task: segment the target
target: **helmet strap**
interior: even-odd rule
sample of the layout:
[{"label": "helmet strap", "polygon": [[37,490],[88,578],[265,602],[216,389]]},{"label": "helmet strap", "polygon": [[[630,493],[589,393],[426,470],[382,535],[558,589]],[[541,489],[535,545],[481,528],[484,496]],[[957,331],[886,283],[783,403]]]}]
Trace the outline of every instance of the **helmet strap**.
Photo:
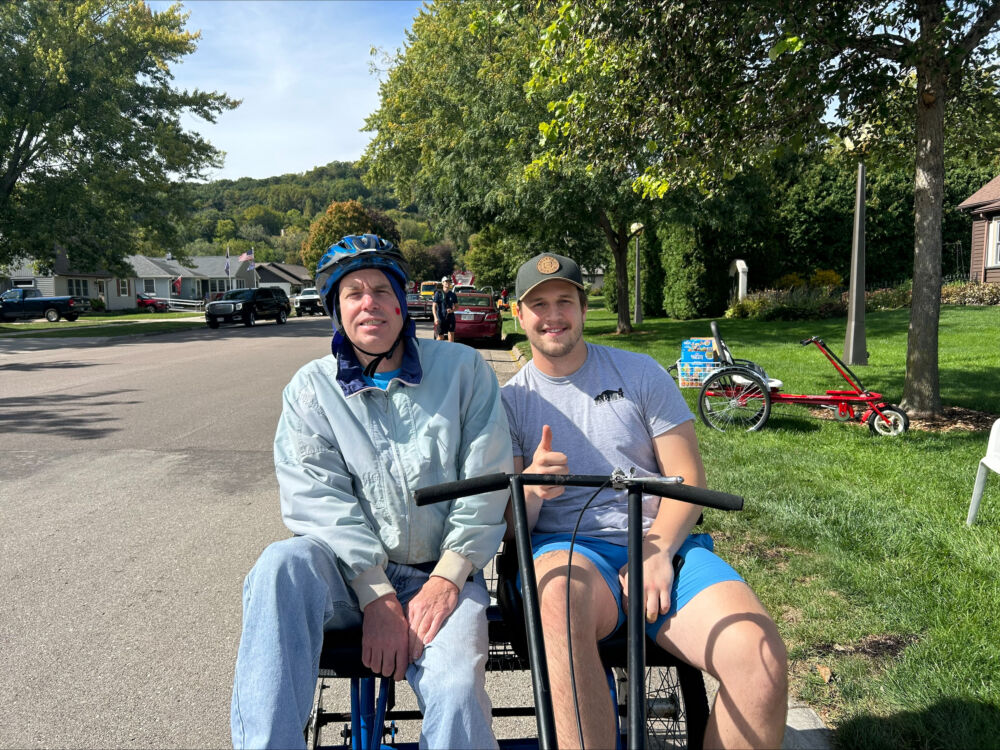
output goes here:
[{"label": "helmet strap", "polygon": [[403,337],[409,317],[407,314],[403,327],[392,345],[387,351],[380,353],[376,353],[365,350],[349,339],[343,327],[340,330],[346,341],[356,350],[368,356],[373,358],[365,367],[363,372],[364,376],[371,378],[376,372],[383,360],[392,356],[396,348]]}]

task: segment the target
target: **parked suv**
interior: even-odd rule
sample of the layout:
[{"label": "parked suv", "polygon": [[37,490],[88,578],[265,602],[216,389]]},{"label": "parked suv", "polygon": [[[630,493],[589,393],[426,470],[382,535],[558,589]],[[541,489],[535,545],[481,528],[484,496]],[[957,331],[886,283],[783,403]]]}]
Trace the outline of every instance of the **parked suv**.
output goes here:
[{"label": "parked suv", "polygon": [[218,328],[221,323],[242,323],[247,326],[254,326],[258,319],[269,318],[280,324],[284,324],[291,310],[287,295],[281,288],[274,287],[238,289],[225,292],[220,300],[207,303],[205,311],[206,324],[211,328]]}]

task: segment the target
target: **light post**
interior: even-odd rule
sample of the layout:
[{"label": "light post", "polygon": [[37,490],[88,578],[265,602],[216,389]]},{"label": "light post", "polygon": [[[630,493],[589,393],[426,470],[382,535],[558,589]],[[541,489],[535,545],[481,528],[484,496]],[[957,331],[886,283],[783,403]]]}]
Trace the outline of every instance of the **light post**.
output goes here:
[{"label": "light post", "polygon": [[630,230],[635,239],[635,297],[634,322],[637,326],[642,323],[642,306],[640,276],[640,254],[639,237],[643,231],[644,227],[642,223],[636,222],[631,225]]}]

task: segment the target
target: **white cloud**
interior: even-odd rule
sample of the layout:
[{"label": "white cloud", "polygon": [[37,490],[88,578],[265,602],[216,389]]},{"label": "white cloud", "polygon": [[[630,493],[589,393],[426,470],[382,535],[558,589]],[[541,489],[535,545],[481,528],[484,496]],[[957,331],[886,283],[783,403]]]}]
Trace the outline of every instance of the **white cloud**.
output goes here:
[{"label": "white cloud", "polygon": [[[369,72],[372,46],[392,52],[404,44],[405,32],[422,5],[419,0],[377,1],[343,0],[336,2],[221,2],[201,0],[184,5],[190,16],[186,28],[203,32],[197,51],[174,68],[175,84],[182,88],[218,91],[244,101],[238,109],[222,114],[215,125],[193,118],[185,119],[185,126],[198,132],[227,154],[224,169],[209,174],[211,178],[263,177],[307,170],[334,160],[355,160],[362,154],[371,134],[359,132],[366,117],[378,107],[378,78]],[[168,7],[168,2],[151,2],[155,11]]]}]

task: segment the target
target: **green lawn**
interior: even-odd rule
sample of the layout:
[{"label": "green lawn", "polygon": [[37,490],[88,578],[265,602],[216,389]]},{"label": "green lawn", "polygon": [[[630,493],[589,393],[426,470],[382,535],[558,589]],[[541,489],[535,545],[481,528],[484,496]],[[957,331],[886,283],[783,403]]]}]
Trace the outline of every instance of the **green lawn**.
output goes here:
[{"label": "green lawn", "polygon": [[[139,333],[166,332],[190,329],[205,326],[202,313],[196,311],[184,312],[145,313],[113,312],[86,314],[74,321],[61,320],[55,323],[41,320],[12,323],[0,323],[0,338],[15,333],[28,338],[114,336],[123,336]],[[94,325],[101,325],[101,329],[93,329]],[[200,318],[196,323],[192,318]]]},{"label": "green lawn", "polygon": [[[758,433],[722,434],[695,422],[711,487],[744,495],[747,509],[740,513],[706,513],[706,528],[715,535],[717,550],[742,572],[778,622],[790,652],[793,693],[816,709],[835,730],[836,745],[851,748],[954,748],[997,747],[1000,742],[1000,547],[1000,478],[990,478],[976,526],[964,526],[977,463],[986,449],[987,432],[913,430],[898,438],[872,437],[866,426],[811,418],[803,407],[784,407]],[[1000,307],[946,307],[942,308],[940,328],[941,393],[944,404],[1000,414]],[[719,320],[721,331],[736,357],[754,360],[785,382],[785,392],[816,393],[842,387],[842,381],[815,347],[801,347],[798,341],[816,334],[837,354],[842,353],[846,320],[761,322]],[[868,366],[854,368],[865,384],[897,403],[902,394],[909,310],[867,314]],[[709,321],[648,320],[631,336],[614,336],[615,317],[596,306],[588,313],[587,340],[649,353],[667,367],[678,358],[682,339],[710,335]],[[698,389],[683,390],[693,409]]]}]

